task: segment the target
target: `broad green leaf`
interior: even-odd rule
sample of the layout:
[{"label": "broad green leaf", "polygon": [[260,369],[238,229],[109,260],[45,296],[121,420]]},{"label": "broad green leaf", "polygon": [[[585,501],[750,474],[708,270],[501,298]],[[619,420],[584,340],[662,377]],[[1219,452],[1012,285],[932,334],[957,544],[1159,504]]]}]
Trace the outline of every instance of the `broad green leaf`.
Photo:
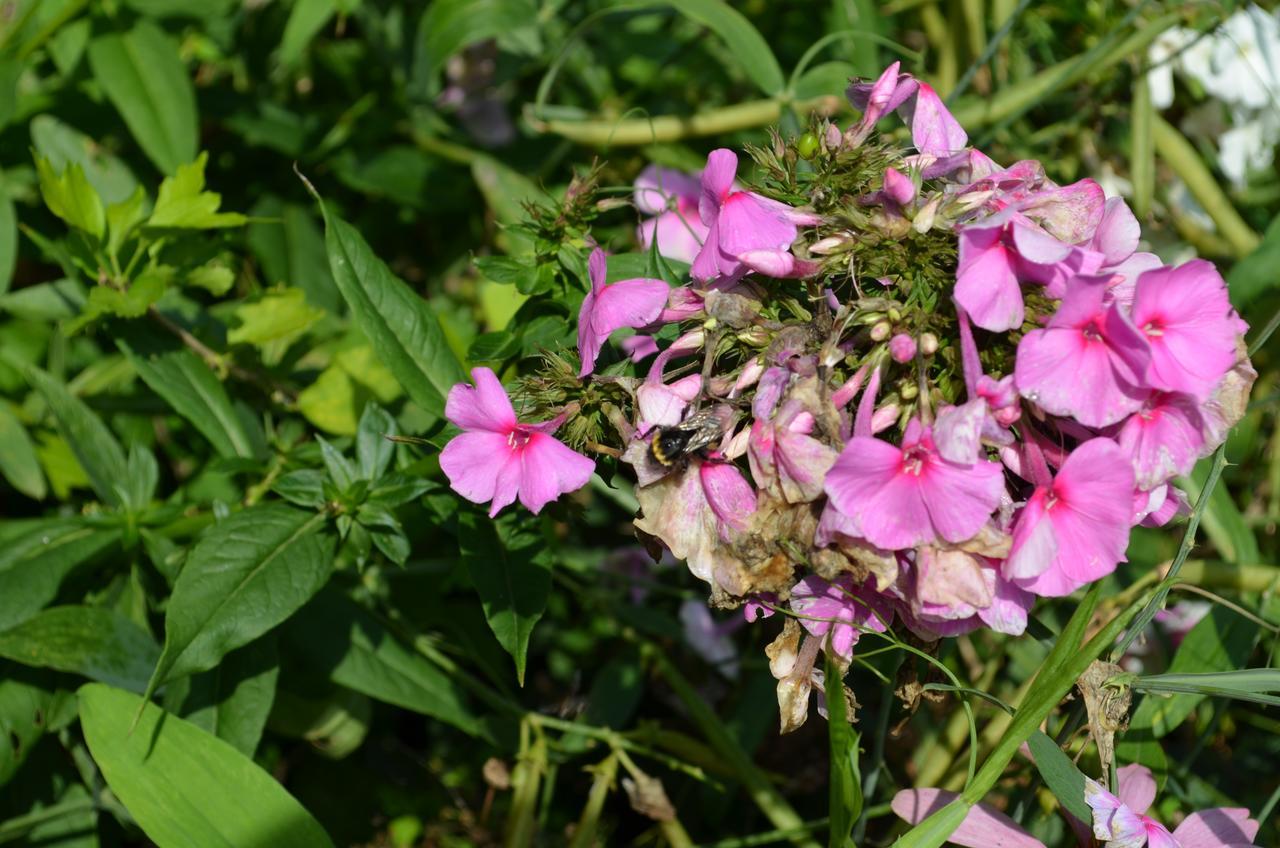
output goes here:
[{"label": "broad green leaf", "polygon": [[1064,809],[1081,821],[1088,823],[1092,821],[1092,813],[1085,801],[1085,776],[1051,738],[1038,729],[1028,737],[1027,743],[1033,755],[1035,764],[1046,784]]},{"label": "broad green leaf", "polygon": [[859,764],[858,735],[849,720],[842,670],[828,654],[824,678],[828,718],[830,775],[829,780],[829,848],[844,848],[852,845],[851,832],[862,811],[863,802]]},{"label": "broad green leaf", "polygon": [[166,680],[211,669],[225,654],[253,640],[282,623],[313,596],[328,579],[332,568],[332,539],[321,532],[327,516],[277,504],[261,504],[235,514],[210,529],[192,549],[175,584],[166,610],[164,650],[152,676],[151,691]]},{"label": "broad green leaf", "polygon": [[304,292],[297,288],[290,288],[266,295],[258,302],[241,305],[234,311],[241,324],[227,333],[228,342],[235,344],[247,343],[260,347],[272,345],[289,345],[324,317],[324,311],[307,303]]},{"label": "broad green leaf", "polygon": [[261,263],[263,282],[269,285],[286,285],[302,288],[306,293],[307,301],[334,314],[338,313],[343,302],[333,280],[328,261],[323,233],[309,208],[295,204],[284,204],[276,197],[269,197],[254,206],[251,214],[256,220],[249,224],[247,230],[248,244]]},{"label": "broad green leaf", "polygon": [[125,201],[139,188],[136,178],[125,163],[109,153],[96,141],[52,115],[44,114],[32,118],[30,125],[31,143],[41,156],[49,160],[56,170],[61,171],[73,163],[81,166],[87,178],[105,204],[113,204]]},{"label": "broad green leaf", "polygon": [[358,424],[356,414],[357,386],[345,370],[336,364],[331,364],[308,386],[299,393],[297,400],[298,409],[312,424],[328,433],[344,436],[356,435]]},{"label": "broad green leaf", "polygon": [[714,31],[725,43],[734,61],[765,95],[776,95],[784,90],[786,83],[784,75],[766,40],[744,15],[721,0],[667,0],[663,5],[668,5],[684,16]]},{"label": "broad green leaf", "polygon": [[483,731],[460,689],[444,670],[421,654],[401,643],[376,619],[332,586],[321,592],[291,620],[284,630],[285,638],[297,647],[299,659],[327,676],[334,682],[375,699],[439,719],[472,735],[483,735]]},{"label": "broad green leaf", "polygon": [[325,500],[324,487],[325,473],[319,469],[300,469],[280,475],[272,484],[272,491],[294,504],[306,507],[317,508],[321,507]]},{"label": "broad green leaf", "polygon": [[296,65],[302,57],[310,43],[319,32],[338,11],[338,0],[295,0],[285,27],[281,43],[279,57],[280,64],[287,68]]},{"label": "broad green leaf", "polygon": [[248,219],[241,213],[218,212],[221,205],[221,195],[204,190],[206,185],[205,170],[209,154],[203,151],[192,163],[179,165],[173,176],[166,177],[161,184],[155,206],[145,225],[152,228],[209,229],[242,226]]},{"label": "broad green leaf", "polygon": [[0,788],[8,783],[22,765],[33,747],[49,726],[54,705],[57,696],[50,675],[44,671],[26,668],[0,661]]},{"label": "broad green leaf", "polygon": [[374,481],[381,477],[387,470],[393,457],[395,444],[387,437],[398,435],[395,419],[378,405],[370,403],[365,408],[360,418],[356,444],[356,452],[360,475],[364,480]]},{"label": "broad green leaf", "polygon": [[160,848],[239,848],[270,845],[274,848],[332,848],[333,844],[321,826],[276,780],[228,743],[130,693],[97,683],[84,686],[78,691],[81,725],[90,751],[110,787],[146,835]]},{"label": "broad green leaf", "polygon": [[17,218],[13,203],[7,193],[0,191],[0,296],[9,290],[17,260],[18,244]]},{"label": "broad green leaf", "polygon": [[[1225,607],[1215,606],[1183,639],[1168,668],[1168,673],[1177,675],[1190,673],[1223,672],[1237,669],[1247,661],[1257,635],[1257,626]],[[1149,733],[1158,740],[1177,728],[1205,698],[1204,694],[1187,693],[1170,696],[1148,693],[1137,707],[1130,721],[1130,732],[1136,734]]]},{"label": "broad green leaf", "polygon": [[56,597],[62,582],[71,572],[118,543],[120,535],[117,530],[92,527],[64,519],[41,522],[25,535],[8,543],[0,557],[0,630],[8,629],[30,618]]},{"label": "broad green leaf", "polygon": [[84,308],[86,297],[84,287],[75,280],[66,278],[25,287],[0,296],[0,310],[26,320],[55,322],[73,317]]},{"label": "broad green leaf", "polygon": [[89,62],[95,77],[142,149],[163,174],[169,175],[196,158],[198,138],[197,116],[194,89],[175,42],[153,23],[142,20],[129,32],[100,35],[91,42],[88,49]]},{"label": "broad green leaf", "polygon": [[344,492],[349,491],[356,478],[355,468],[347,458],[323,437],[317,435],[315,439],[319,445],[322,459],[329,477],[338,490]]},{"label": "broad green leaf", "polygon": [[1280,264],[1280,214],[1276,214],[1267,228],[1262,241],[1254,251],[1233,265],[1226,278],[1232,304],[1242,310],[1257,298],[1280,286],[1280,277],[1274,271]]},{"label": "broad green leaf", "polygon": [[436,0],[428,6],[419,24],[414,65],[415,82],[433,94],[437,86],[436,77],[451,56],[474,43],[497,37],[503,46],[535,56],[542,47],[537,28],[537,5],[529,0]]},{"label": "broad green leaf", "polygon": [[0,402],[0,473],[16,490],[35,500],[41,500],[47,495],[47,487],[44,475],[41,470],[35,446],[25,428],[4,402]]},{"label": "broad green leaf", "polygon": [[48,51],[59,71],[65,77],[71,76],[78,66],[87,46],[92,27],[91,21],[86,16],[60,28],[47,44]]},{"label": "broad green leaf", "polygon": [[444,399],[452,386],[464,379],[462,368],[446,344],[438,320],[426,302],[395,276],[373,252],[358,231],[329,211],[322,201],[326,224],[326,243],[333,276],[349,306],[354,320],[369,340],[378,358],[395,376],[413,401],[427,413],[438,418],[443,415]]},{"label": "broad green leaf", "polygon": [[87,474],[95,491],[105,504],[117,507],[124,506],[116,485],[127,477],[126,457],[120,443],[97,415],[82,401],[70,393],[64,385],[40,369],[28,365],[25,377],[45,400],[57,422],[59,429]]},{"label": "broad green leaf", "polygon": [[47,609],[13,628],[0,632],[0,656],[28,666],[48,668],[84,676],[97,681],[140,693],[145,689],[151,670],[159,657],[160,650],[154,639],[130,619],[112,609],[86,606],[61,606]]},{"label": "broad green leaf", "polygon": [[479,595],[489,625],[499,642],[514,659],[518,681],[523,685],[528,644],[531,632],[544,611],[549,591],[551,554],[542,535],[529,527],[528,518],[509,512],[492,519],[470,510],[459,515],[459,544],[463,562]]},{"label": "broad green leaf", "polygon": [[72,162],[61,172],[56,171],[51,163],[42,157],[37,157],[36,162],[41,194],[48,209],[69,225],[100,240],[104,237],[106,224],[105,212],[101,200],[78,164]]},{"label": "broad green leaf", "polygon": [[344,687],[330,684],[329,690],[319,694],[308,689],[305,695],[295,693],[282,686],[277,692],[268,724],[273,733],[307,740],[323,755],[332,759],[342,759],[360,747],[367,735],[372,717],[373,704],[370,698],[363,694]]},{"label": "broad green leaf", "polygon": [[187,420],[209,441],[220,456],[251,458],[264,456],[266,452],[265,436],[238,415],[223,385],[205,362],[193,352],[173,340],[148,332],[127,332],[117,339],[117,345],[149,387],[159,395],[179,414]]},{"label": "broad green leaf", "polygon": [[[279,662],[275,634],[270,633],[226,655],[216,667],[171,685],[184,690],[176,712],[185,719],[229,743],[246,756],[252,756],[258,745],[274,703],[279,672]],[[166,696],[166,707],[172,702]]]}]

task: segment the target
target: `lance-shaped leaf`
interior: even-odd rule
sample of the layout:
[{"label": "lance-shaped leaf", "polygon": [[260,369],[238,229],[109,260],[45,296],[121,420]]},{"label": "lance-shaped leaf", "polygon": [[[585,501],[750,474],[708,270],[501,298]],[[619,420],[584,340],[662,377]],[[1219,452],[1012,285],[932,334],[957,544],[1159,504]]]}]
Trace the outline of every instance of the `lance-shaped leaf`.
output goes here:
[{"label": "lance-shaped leaf", "polygon": [[82,675],[91,679],[137,692],[144,690],[151,670],[159,656],[159,647],[149,633],[121,613],[108,608],[83,606],[61,606],[45,610],[14,628],[0,633],[0,656],[28,666],[46,668]]},{"label": "lance-shaped leaf", "polygon": [[55,519],[36,523],[29,532],[8,542],[0,556],[0,630],[5,630],[31,618],[55,597],[62,582],[71,572],[117,544],[120,537],[119,530],[88,526],[79,520]]}]

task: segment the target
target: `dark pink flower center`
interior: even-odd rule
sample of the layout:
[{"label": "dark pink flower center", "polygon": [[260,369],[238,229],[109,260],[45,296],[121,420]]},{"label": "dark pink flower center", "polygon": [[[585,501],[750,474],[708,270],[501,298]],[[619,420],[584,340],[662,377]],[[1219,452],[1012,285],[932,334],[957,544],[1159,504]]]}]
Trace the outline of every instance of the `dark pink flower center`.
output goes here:
[{"label": "dark pink flower center", "polygon": [[1101,319],[1096,317],[1091,319],[1081,328],[1081,332],[1085,340],[1089,342],[1099,342],[1103,340],[1104,336],[1101,325]]},{"label": "dark pink flower center", "polygon": [[508,433],[507,443],[513,451],[518,451],[523,450],[533,436],[533,433],[518,425]]},{"label": "dark pink flower center", "polygon": [[1164,332],[1164,327],[1163,322],[1158,319],[1152,319],[1143,326],[1143,333],[1149,337],[1154,337],[1162,336]]},{"label": "dark pink flower center", "polygon": [[921,476],[929,458],[929,451],[924,445],[916,445],[903,452],[901,468],[903,473],[915,476]]}]

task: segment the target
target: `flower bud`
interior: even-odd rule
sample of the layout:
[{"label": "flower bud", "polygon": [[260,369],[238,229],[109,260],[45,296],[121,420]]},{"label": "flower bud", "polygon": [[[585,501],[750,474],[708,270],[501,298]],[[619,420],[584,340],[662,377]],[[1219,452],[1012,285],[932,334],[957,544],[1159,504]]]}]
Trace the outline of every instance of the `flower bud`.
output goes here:
[{"label": "flower bud", "polygon": [[901,410],[897,403],[890,403],[874,411],[872,416],[871,427],[873,433],[878,433],[892,426],[898,420]]},{"label": "flower bud", "polygon": [[893,336],[889,343],[890,356],[898,363],[907,363],[914,359],[917,351],[916,341],[910,336],[904,333],[900,333]]},{"label": "flower bud", "polygon": [[888,322],[882,321],[873,326],[870,331],[870,336],[872,340],[878,342],[888,338],[892,330],[891,326]]},{"label": "flower bud", "polygon": [[933,355],[937,352],[939,345],[937,337],[932,333],[927,332],[921,335],[919,342],[919,347],[921,354],[927,357]]},{"label": "flower bud", "polygon": [[851,247],[853,243],[852,239],[846,234],[842,233],[837,235],[827,237],[813,244],[809,248],[809,253],[823,256],[845,251]]},{"label": "flower bud", "polygon": [[910,381],[903,381],[899,390],[899,395],[905,400],[912,400],[919,394],[918,384]]},{"label": "flower bud", "polygon": [[927,232],[933,227],[941,201],[941,196],[936,196],[919,209],[913,219],[912,226],[915,231],[922,234]]}]

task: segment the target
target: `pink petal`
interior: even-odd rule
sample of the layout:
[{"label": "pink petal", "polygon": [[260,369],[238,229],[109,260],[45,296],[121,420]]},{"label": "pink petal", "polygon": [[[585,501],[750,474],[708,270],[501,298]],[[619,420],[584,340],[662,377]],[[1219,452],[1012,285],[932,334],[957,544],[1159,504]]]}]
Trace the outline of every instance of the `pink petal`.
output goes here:
[{"label": "pink petal", "polygon": [[1050,265],[1062,262],[1073,253],[1071,246],[1060,241],[1048,233],[1034,226],[1015,221],[1010,228],[1012,241],[1018,255],[1032,262],[1043,265]]},{"label": "pink petal", "polygon": [[700,182],[697,176],[651,164],[638,175],[635,182],[634,203],[640,212],[650,215],[657,215],[667,210],[671,199],[682,198],[689,198],[696,201],[700,191]]},{"label": "pink petal", "polygon": [[1046,496],[1045,490],[1039,488],[1019,514],[1013,528],[1011,551],[1003,566],[1003,575],[1009,579],[1030,580],[1044,573],[1056,560],[1058,553],[1058,543],[1053,531],[1053,525],[1047,518],[1044,507]]},{"label": "pink petal", "polygon": [[1157,787],[1150,768],[1134,762],[1117,770],[1119,800],[1139,815],[1145,814],[1155,799]]},{"label": "pink petal", "polygon": [[980,456],[981,444],[980,440],[984,421],[987,414],[987,401],[979,397],[959,406],[946,407],[939,412],[933,428],[933,437],[938,450],[942,457],[953,462],[967,464],[975,462]]},{"label": "pink petal", "polygon": [[1147,838],[1146,828],[1140,816],[1132,811],[1117,798],[1094,781],[1086,777],[1085,784],[1085,801],[1093,813],[1093,834],[1097,839],[1107,841],[1108,848],[1142,848]]},{"label": "pink petal", "polygon": [[954,296],[958,304],[967,312],[974,324],[989,331],[1002,332],[1021,326],[1024,316],[1022,292],[1013,268],[1013,256],[1003,243],[1000,228],[969,228],[961,231],[959,239],[959,262]]},{"label": "pink petal", "polygon": [[[949,843],[967,848],[1044,848],[1044,844],[1020,828],[1011,818],[984,803],[972,807],[961,824],[947,839]],[[912,824],[917,824],[956,799],[959,794],[939,789],[925,788],[902,790],[895,795],[891,805],[894,812],[901,818]]]},{"label": "pink petal", "polygon": [[1137,249],[1140,237],[1140,224],[1122,197],[1113,197],[1106,200],[1103,216],[1091,243],[1092,248],[1103,254],[1106,266],[1115,266],[1129,258]]},{"label": "pink petal", "polygon": [[994,631],[1014,636],[1021,635],[1026,629],[1029,611],[1034,604],[1035,596],[1021,589],[1015,584],[996,575],[995,586],[995,596],[990,606],[978,610],[978,618]]},{"label": "pink petal", "polygon": [[602,344],[613,331],[626,327],[639,328],[654,322],[665,308],[670,289],[663,280],[638,278],[618,282],[595,290],[584,299],[579,317],[578,336],[580,354],[582,361],[579,377],[584,377],[592,372]]},{"label": "pink petal", "polygon": [[719,220],[719,243],[722,251],[735,256],[754,250],[786,250],[797,236],[797,227],[783,217],[762,198],[750,192],[733,192],[722,204]]},{"label": "pink petal", "polygon": [[478,367],[471,370],[475,387],[460,383],[452,387],[447,398],[445,411],[446,417],[450,422],[465,430],[484,430],[505,435],[518,424],[515,412],[505,391],[493,371],[486,367]]},{"label": "pink petal", "polygon": [[790,278],[796,275],[797,261],[795,256],[786,250],[749,250],[738,255],[739,260],[750,269],[767,276],[782,279]]},{"label": "pink petal", "polygon": [[1241,808],[1216,808],[1190,813],[1172,833],[1181,848],[1230,848],[1237,845],[1252,845],[1260,827],[1259,822],[1251,819],[1248,810]]},{"label": "pink petal", "polygon": [[705,241],[695,258],[690,272],[694,280],[703,282],[717,278],[728,279],[739,273],[740,264],[735,257],[723,255],[719,241],[719,224],[718,220],[711,224]]},{"label": "pink petal", "polygon": [[1188,473],[1199,457],[1204,444],[1203,421],[1195,402],[1189,395],[1160,393],[1154,396],[1138,411],[1125,420],[1116,436],[1117,442],[1129,457],[1134,467],[1138,486],[1143,489],[1151,489],[1178,475]]},{"label": "pink petal", "polygon": [[891,550],[898,550],[933,541],[935,537],[927,508],[920,497],[915,478],[901,473],[902,451],[890,443],[871,437],[855,437],[849,441],[826,478],[825,489],[835,507],[854,521],[866,539],[876,546]]},{"label": "pink petal", "polygon": [[594,461],[572,450],[555,438],[542,433],[533,433],[524,447],[521,456],[523,466],[520,483],[519,496],[521,503],[536,515],[548,503],[557,499],[561,495],[578,490],[587,484],[595,466]]},{"label": "pink petal", "polygon": [[621,341],[620,345],[634,363],[638,363],[649,356],[656,354],[659,349],[653,337],[645,334],[637,334]]},{"label": "pink petal", "polygon": [[756,494],[736,466],[721,462],[703,462],[700,467],[701,480],[707,502],[716,517],[724,524],[738,531],[744,531],[749,527],[751,515],[755,512]]},{"label": "pink petal", "polygon": [[788,503],[805,503],[817,500],[822,494],[826,474],[834,464],[838,455],[835,449],[807,435],[787,430],[779,434],[775,454],[780,473],[780,481],[783,495]]},{"label": "pink petal", "polygon": [[[494,499],[497,482],[508,466],[517,471],[519,467],[518,456],[507,435],[486,431],[470,431],[457,435],[440,451],[440,464],[454,491],[473,503],[484,503]],[[515,499],[515,491],[504,491],[505,502],[499,503],[495,500],[495,511]]]},{"label": "pink petal", "polygon": [[1162,268],[1144,273],[1137,280],[1132,311],[1133,324],[1145,335],[1151,349],[1151,362],[1147,376],[1153,386],[1172,391],[1183,391],[1204,399],[1235,362],[1238,324],[1227,296],[1225,283],[1212,264],[1204,260],[1192,260],[1176,268]]},{"label": "pink petal", "polygon": [[636,396],[640,422],[648,426],[674,426],[681,421],[685,409],[701,389],[701,374],[691,374],[670,384],[646,380],[636,391]]},{"label": "pink petal", "polygon": [[1103,218],[1105,203],[1105,193],[1097,182],[1091,179],[1083,179],[1073,184],[1037,192],[1021,207],[1021,211],[1063,242],[1077,245],[1093,236]]},{"label": "pink petal", "polygon": [[603,250],[597,247],[590,254],[588,262],[588,270],[592,293],[597,295],[605,285],[607,270],[607,258]]},{"label": "pink petal", "polygon": [[1165,827],[1147,817],[1143,817],[1146,830],[1147,848],[1182,848]]},{"label": "pink petal", "polygon": [[1000,464],[982,458],[970,466],[951,462],[936,455],[926,463],[924,472],[920,476],[920,495],[926,504],[932,524],[941,538],[953,543],[965,541],[976,534],[998,506],[1003,488],[1003,474]]},{"label": "pink petal", "polygon": [[945,105],[932,87],[921,81],[912,106],[909,101],[902,109],[911,113],[907,119],[911,126],[912,142],[918,152],[942,156],[961,150],[967,144],[967,134]]},{"label": "pink petal", "polygon": [[892,167],[885,169],[883,180],[883,190],[885,194],[899,204],[904,206],[908,204],[915,198],[917,190],[911,179]]},{"label": "pink petal", "polygon": [[699,213],[704,224],[709,227],[713,226],[720,212],[720,208],[731,191],[736,174],[739,159],[733,150],[721,148],[710,152],[701,179],[701,191],[699,201]]}]

